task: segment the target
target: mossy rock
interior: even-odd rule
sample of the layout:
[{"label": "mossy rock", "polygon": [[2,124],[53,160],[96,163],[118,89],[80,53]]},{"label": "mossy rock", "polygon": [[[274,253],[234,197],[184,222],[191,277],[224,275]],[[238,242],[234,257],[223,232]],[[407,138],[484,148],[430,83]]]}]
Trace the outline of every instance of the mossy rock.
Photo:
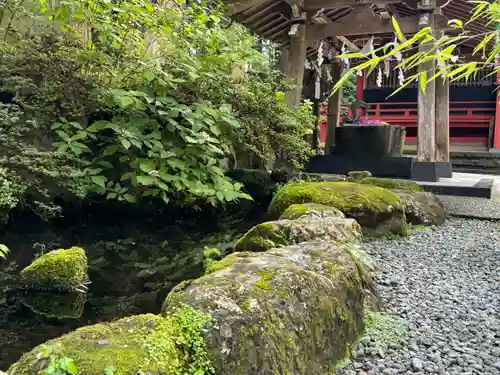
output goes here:
[{"label": "mossy rock", "polygon": [[355,181],[365,178],[373,177],[372,176],[371,172],[367,171],[352,171],[348,173],[347,180],[350,181]]},{"label": "mossy rock", "polygon": [[407,191],[412,192],[423,192],[424,190],[420,185],[413,181],[400,180],[396,180],[388,178],[383,178],[367,177],[355,181],[358,183],[372,185],[382,187],[388,189],[395,189]]},{"label": "mossy rock", "polygon": [[52,251],[41,256],[21,271],[20,275],[22,284],[31,289],[44,290],[53,290],[72,291],[77,289],[87,280],[88,264],[85,252],[82,248],[77,247],[73,247],[69,249],[61,249]]},{"label": "mossy rock", "polygon": [[329,240],[335,242],[356,242],[360,240],[361,236],[361,228],[357,222],[353,219],[348,219],[341,217],[335,211],[335,216],[315,216],[316,212],[310,212],[295,220],[289,220],[285,219],[258,224],[251,229],[240,239],[235,243],[235,251],[247,251],[256,252],[268,250],[272,248],[301,243],[312,240]]},{"label": "mossy rock", "polygon": [[[202,335],[205,329],[210,326],[211,317],[204,312],[187,307],[182,307],[166,317],[150,314],[140,315],[126,318],[110,323],[104,323],[83,327],[61,337],[48,341],[45,345],[58,348],[58,356],[72,358],[77,367],[79,375],[104,375],[106,368],[114,368],[115,373],[131,375],[141,373],[172,375],[184,374],[189,375],[213,373],[209,354]],[[21,357],[9,370],[9,374],[26,375],[38,375],[41,363],[38,356],[43,348],[38,346]]]},{"label": "mossy rock", "polygon": [[349,182],[311,182],[307,183],[298,183],[286,185],[276,193],[268,209],[268,214],[271,219],[278,218],[289,207],[294,204],[307,203],[315,203],[334,207],[340,210],[348,217],[356,219],[362,227],[364,234],[375,236],[407,235],[407,225],[404,210],[399,198],[394,192],[380,187]]},{"label": "mossy rock", "polygon": [[261,253],[231,254],[231,260],[224,268],[198,279],[176,287],[167,298],[161,312],[167,316],[179,306],[184,304],[209,312],[218,328],[206,331],[206,342],[213,355],[214,366],[218,375],[247,375],[270,374],[321,375],[328,371],[332,363],[345,357],[348,346],[355,341],[363,328],[363,303],[364,295],[362,281],[358,268],[349,251],[343,246],[327,241],[313,241],[276,249]]},{"label": "mossy rock", "polygon": [[442,225],[446,218],[446,211],[441,201],[434,195],[430,193],[420,192],[411,192],[403,190],[393,190],[399,197],[404,207],[407,219],[410,224],[415,225],[431,226],[436,225]]},{"label": "mossy rock", "polygon": [[317,216],[318,218],[329,217],[340,218],[344,218],[345,216],[341,211],[334,207],[313,203],[302,203],[298,204],[294,204],[288,207],[283,213],[280,218],[281,219],[295,220],[304,216],[307,215]]}]

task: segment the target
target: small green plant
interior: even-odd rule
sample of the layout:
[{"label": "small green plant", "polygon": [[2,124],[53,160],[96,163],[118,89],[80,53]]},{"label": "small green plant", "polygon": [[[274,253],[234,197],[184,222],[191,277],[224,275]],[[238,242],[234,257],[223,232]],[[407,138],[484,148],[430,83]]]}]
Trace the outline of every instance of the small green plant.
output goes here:
[{"label": "small green plant", "polygon": [[46,361],[46,365],[42,367],[42,368],[39,372],[40,375],[78,375],[78,370],[76,365],[73,360],[67,357],[60,357],[60,347],[56,345],[52,346],[51,345],[43,346],[39,356],[39,360]]},{"label": "small green plant", "polygon": [[204,257],[204,266],[206,271],[211,271],[214,266],[214,264],[218,262],[218,258],[220,258],[221,254],[221,252],[217,248],[205,246],[203,253]]},{"label": "small green plant", "polygon": [[365,323],[365,330],[362,337],[368,337],[378,346],[384,348],[390,345],[398,345],[407,336],[408,330],[407,323],[403,320],[394,318],[384,313],[371,311],[367,310],[364,317]]}]

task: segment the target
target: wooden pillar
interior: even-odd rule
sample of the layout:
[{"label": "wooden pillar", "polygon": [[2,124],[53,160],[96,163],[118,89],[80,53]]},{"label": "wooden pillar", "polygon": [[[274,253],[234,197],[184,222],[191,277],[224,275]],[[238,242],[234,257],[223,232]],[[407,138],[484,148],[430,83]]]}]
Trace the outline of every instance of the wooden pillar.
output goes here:
[{"label": "wooden pillar", "polygon": [[[422,162],[435,162],[435,108],[435,80],[426,84],[425,92],[418,88],[418,114],[417,161]],[[418,72],[422,74],[425,73],[428,79],[434,75],[435,71],[435,63],[433,59],[424,63],[418,65]],[[428,26],[433,27],[433,16],[430,14],[422,14],[420,17],[419,27],[423,28]],[[424,53],[430,50],[431,44],[421,44],[418,51]]]},{"label": "wooden pillar", "polygon": [[[326,155],[332,154],[335,146],[335,129],[339,126],[340,116],[340,110],[342,95],[342,88],[333,95],[329,97],[328,102],[327,122],[326,129],[325,152]],[[340,61],[332,63],[331,76],[334,84],[340,80],[342,75],[342,65]]]},{"label": "wooden pillar", "polygon": [[364,74],[360,75],[357,75],[356,80],[356,100],[359,101],[364,101],[364,87],[365,83]]},{"label": "wooden pillar", "polygon": [[277,69],[281,72],[286,75],[288,74],[288,60],[289,52],[287,48],[282,47],[279,52],[279,55],[277,63]]},{"label": "wooden pillar", "polygon": [[441,162],[448,162],[450,150],[449,137],[450,132],[449,123],[449,83],[447,79],[443,79],[440,77],[436,79],[436,86],[435,90],[436,96],[435,120],[436,128],[435,132],[436,136],[436,161]]},{"label": "wooden pillar", "polygon": [[293,81],[295,88],[288,92],[286,96],[288,107],[294,107],[300,105],[301,99],[304,75],[306,52],[306,25],[298,25],[296,33],[290,37],[290,46],[288,56],[288,65],[287,74]]},{"label": "wooden pillar", "polygon": [[[493,149],[498,150],[500,150],[500,91],[498,90],[497,89],[496,100],[495,118],[494,120],[493,141]],[[500,85],[500,70],[498,73],[497,71],[496,82],[497,86]]]}]

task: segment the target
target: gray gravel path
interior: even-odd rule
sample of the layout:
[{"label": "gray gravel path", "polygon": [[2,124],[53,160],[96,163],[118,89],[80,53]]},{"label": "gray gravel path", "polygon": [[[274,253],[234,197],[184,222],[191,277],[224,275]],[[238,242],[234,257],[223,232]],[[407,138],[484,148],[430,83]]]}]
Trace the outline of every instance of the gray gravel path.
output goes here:
[{"label": "gray gravel path", "polygon": [[500,219],[500,196],[496,196],[492,199],[471,197],[451,196],[439,195],[438,198],[440,199],[449,215],[453,215],[466,216],[480,218]]},{"label": "gray gravel path", "polygon": [[407,239],[371,242],[362,246],[377,261],[379,269],[375,274],[385,305],[384,309],[391,317],[404,319],[408,325],[408,336],[402,345],[395,345],[381,349],[375,349],[376,344],[368,339],[354,350],[351,364],[341,370],[337,370],[338,374],[354,375],[397,374],[461,374],[500,375],[500,222],[454,218],[449,220],[440,228],[416,231]]}]

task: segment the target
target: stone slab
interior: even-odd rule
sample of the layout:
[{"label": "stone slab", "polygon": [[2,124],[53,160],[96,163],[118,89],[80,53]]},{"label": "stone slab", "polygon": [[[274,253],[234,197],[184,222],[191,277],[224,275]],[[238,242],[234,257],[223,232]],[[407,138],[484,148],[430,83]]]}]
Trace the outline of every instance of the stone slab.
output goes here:
[{"label": "stone slab", "polygon": [[500,176],[463,173],[453,173],[452,178],[440,178],[439,181],[434,182],[422,181],[415,181],[426,191],[431,192],[437,195],[460,196],[469,197],[492,198],[494,182],[497,178],[500,183]]}]

